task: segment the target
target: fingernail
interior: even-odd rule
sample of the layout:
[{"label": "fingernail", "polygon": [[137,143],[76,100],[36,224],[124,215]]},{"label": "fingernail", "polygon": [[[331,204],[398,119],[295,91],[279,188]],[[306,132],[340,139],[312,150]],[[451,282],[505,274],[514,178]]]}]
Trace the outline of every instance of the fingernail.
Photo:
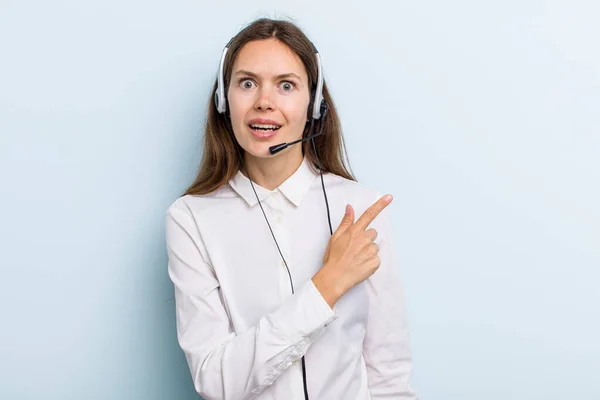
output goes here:
[{"label": "fingernail", "polygon": [[384,197],[387,202],[391,202],[393,200],[393,196],[389,194],[385,195]]},{"label": "fingernail", "polygon": [[349,206],[347,203],[345,210],[345,214],[348,214],[349,212]]}]

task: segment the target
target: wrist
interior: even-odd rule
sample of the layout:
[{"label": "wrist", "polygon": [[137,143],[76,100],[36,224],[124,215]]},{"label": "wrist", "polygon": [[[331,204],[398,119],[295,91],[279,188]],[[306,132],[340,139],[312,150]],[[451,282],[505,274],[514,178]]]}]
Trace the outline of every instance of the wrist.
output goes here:
[{"label": "wrist", "polygon": [[313,283],[324,299],[328,304],[332,308],[339,299],[345,293],[341,286],[338,279],[324,266],[314,275],[312,279]]}]

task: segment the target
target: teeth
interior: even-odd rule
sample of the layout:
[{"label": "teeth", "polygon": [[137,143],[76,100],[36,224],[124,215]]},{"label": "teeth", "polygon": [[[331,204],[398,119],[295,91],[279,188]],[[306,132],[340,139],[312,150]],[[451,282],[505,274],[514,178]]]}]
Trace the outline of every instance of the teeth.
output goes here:
[{"label": "teeth", "polygon": [[280,126],[275,125],[263,124],[253,124],[250,126],[254,129],[267,129],[274,130],[279,128]]}]

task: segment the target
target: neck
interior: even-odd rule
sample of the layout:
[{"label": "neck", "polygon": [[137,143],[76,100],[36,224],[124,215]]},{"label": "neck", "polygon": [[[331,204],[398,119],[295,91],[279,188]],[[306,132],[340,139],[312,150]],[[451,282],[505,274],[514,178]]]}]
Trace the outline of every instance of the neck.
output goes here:
[{"label": "neck", "polygon": [[278,187],[294,173],[299,167],[303,160],[302,148],[296,145],[294,148],[286,149],[276,156],[272,156],[268,158],[263,158],[255,157],[246,152],[244,155],[244,164],[247,172],[250,176],[253,182],[268,190],[273,190]]}]

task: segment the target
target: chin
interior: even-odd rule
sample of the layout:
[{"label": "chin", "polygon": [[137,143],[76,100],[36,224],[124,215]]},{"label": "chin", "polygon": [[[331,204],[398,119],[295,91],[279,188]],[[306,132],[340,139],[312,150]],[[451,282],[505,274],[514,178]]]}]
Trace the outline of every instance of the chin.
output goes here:
[{"label": "chin", "polygon": [[252,135],[244,136],[242,144],[238,141],[243,149],[249,156],[257,158],[272,158],[282,156],[292,151],[293,148],[297,147],[301,148],[301,144],[299,143],[273,155],[270,153],[269,148],[275,145],[286,142],[290,142],[300,138],[285,138],[280,135],[276,135],[273,137],[266,140],[257,139]]},{"label": "chin", "polygon": [[269,147],[279,143],[279,142],[275,143],[265,142],[261,142],[259,143],[251,139],[242,147],[246,153],[251,156],[257,158],[268,158],[276,156],[270,154]]}]

